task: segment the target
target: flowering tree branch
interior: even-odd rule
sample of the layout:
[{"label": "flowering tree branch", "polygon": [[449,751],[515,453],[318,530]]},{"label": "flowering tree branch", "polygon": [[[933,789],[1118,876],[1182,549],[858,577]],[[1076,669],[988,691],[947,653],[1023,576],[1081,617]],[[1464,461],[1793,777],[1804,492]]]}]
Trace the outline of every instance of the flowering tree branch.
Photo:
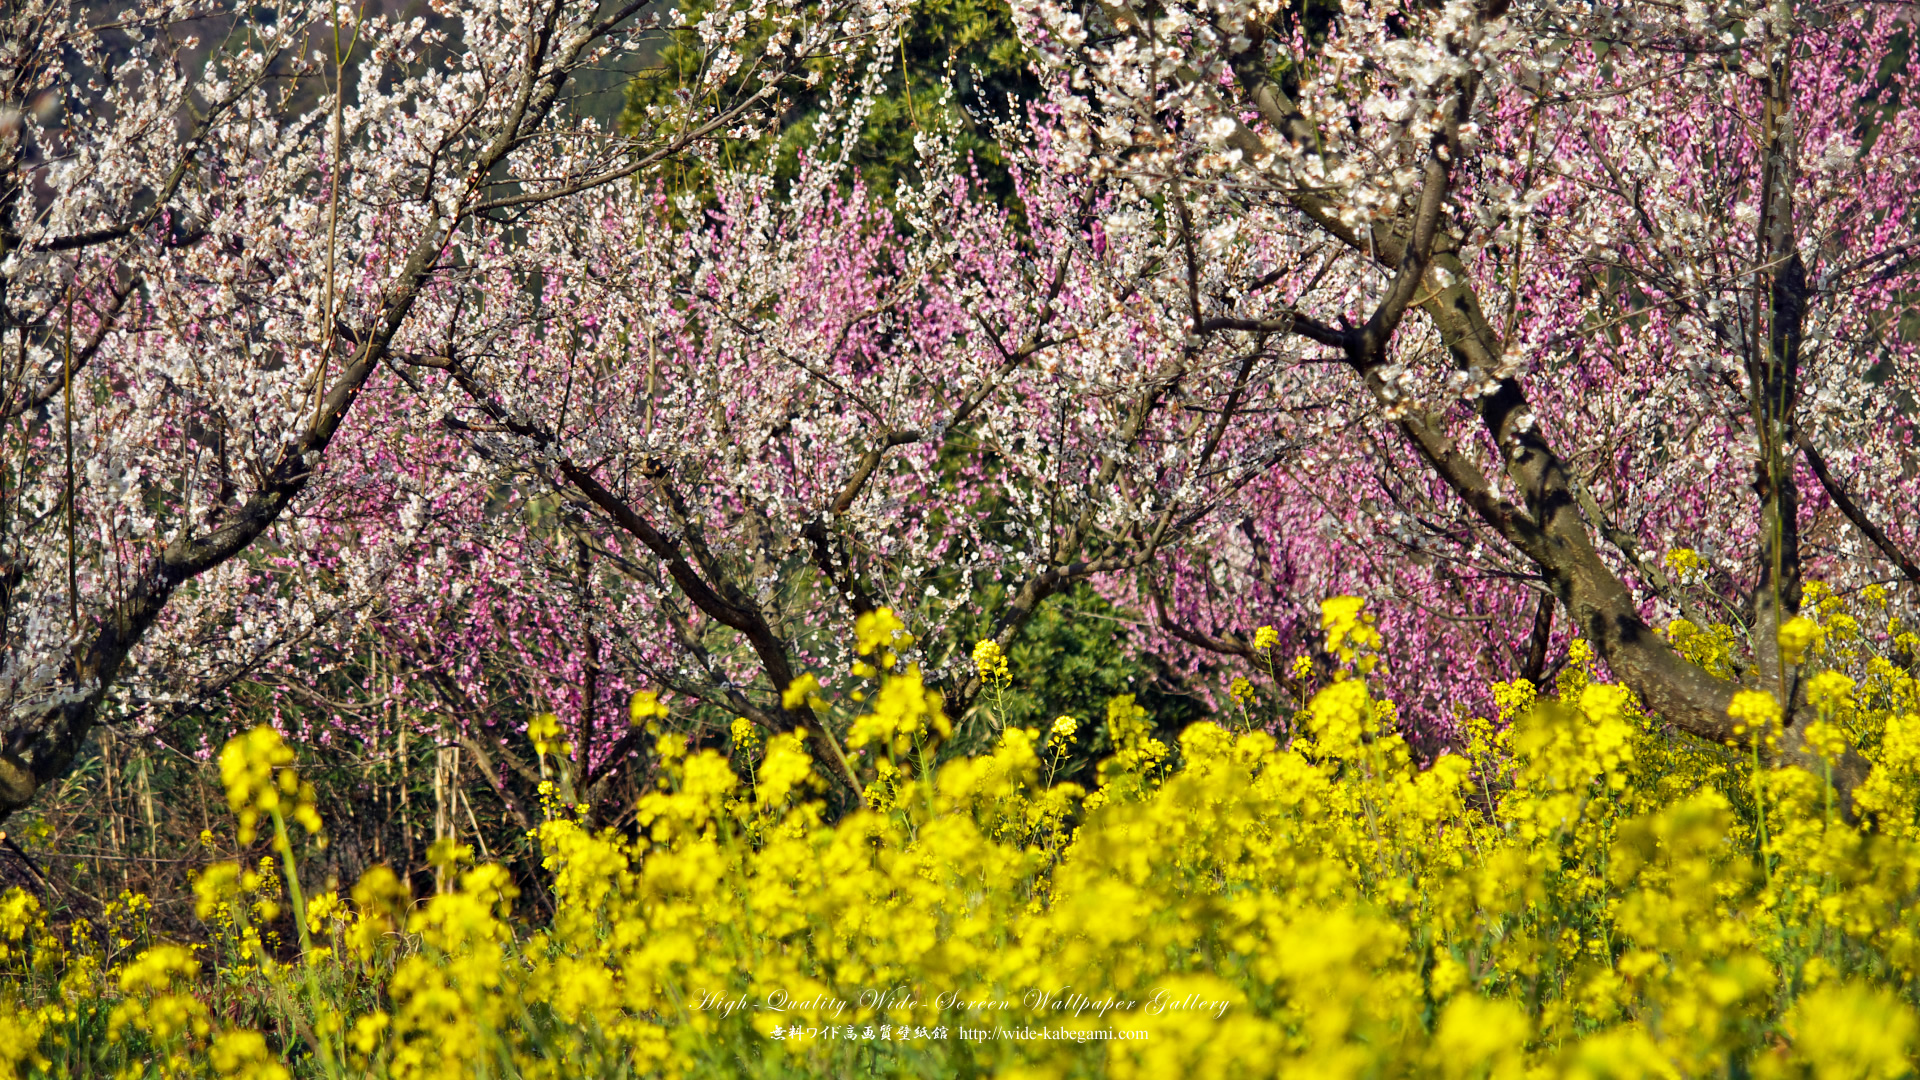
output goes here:
[{"label": "flowering tree branch", "polygon": [[[558,107],[575,71],[637,49],[658,24],[639,4],[551,0],[529,7],[458,12],[468,51],[443,63],[422,61],[445,42],[444,32],[375,17],[363,23],[358,97],[300,57],[303,37],[332,26],[337,11],[304,1],[211,13],[236,32],[208,54],[170,28],[186,15],[156,0],[129,22],[93,28],[67,0],[44,0],[9,10],[6,38],[4,165],[0,178],[0,348],[18,342],[0,413],[21,422],[3,444],[21,463],[0,499],[0,546],[15,577],[0,624],[7,660],[0,677],[0,820],[68,767],[94,725],[132,710],[117,688],[128,678],[171,686],[156,698],[198,698],[173,659],[203,634],[193,620],[234,620],[233,634],[287,620],[306,636],[355,604],[329,606],[321,592],[259,587],[277,564],[323,563],[352,588],[377,589],[421,531],[418,521],[337,547],[330,507],[340,484],[367,486],[384,434],[360,403],[371,395],[388,411],[398,402],[373,376],[431,353],[420,340],[459,309],[452,286],[480,251],[513,250],[493,216],[574,201],[655,168],[757,117],[817,50],[843,47],[805,14],[783,10],[785,52],[747,93],[701,91],[630,139],[610,140]],[[73,431],[83,467],[61,496],[69,518],[90,515],[87,530],[53,531],[24,511],[52,479],[40,460],[50,419]],[[740,62],[744,24],[704,25],[699,38],[719,62],[707,77],[725,81]],[[332,126],[324,133],[270,83],[314,84]],[[58,100],[67,123],[47,128],[27,98]],[[46,586],[54,561],[65,562],[65,589]],[[341,282],[334,275],[336,237],[346,249]],[[193,101],[206,103],[183,129],[176,121]],[[99,537],[76,554],[75,534]]]}]

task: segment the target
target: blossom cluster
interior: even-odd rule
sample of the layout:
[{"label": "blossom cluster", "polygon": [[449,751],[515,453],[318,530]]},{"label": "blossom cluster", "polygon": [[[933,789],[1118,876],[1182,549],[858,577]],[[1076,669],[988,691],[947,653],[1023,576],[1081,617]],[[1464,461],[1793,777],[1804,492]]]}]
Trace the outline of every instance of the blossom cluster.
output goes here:
[{"label": "blossom cluster", "polygon": [[[994,1071],[1134,1077],[1177,1075],[1900,1076],[1919,1051],[1920,689],[1899,669],[1829,700],[1837,737],[1874,762],[1854,819],[1840,812],[1823,777],[1682,735],[1647,713],[1585,655],[1545,686],[1505,684],[1466,752],[1418,762],[1356,662],[1291,715],[1240,732],[1203,720],[1164,744],[1133,700],[1115,699],[1106,722],[1113,750],[1094,791],[1047,783],[1035,731],[1008,727],[990,752],[898,783],[898,797],[835,821],[808,794],[812,760],[797,733],[767,738],[744,773],[715,751],[674,749],[662,788],[642,798],[642,831],[622,834],[556,811],[535,830],[552,915],[529,924],[512,876],[494,864],[467,867],[437,896],[416,898],[384,867],[307,907],[310,935],[291,964],[231,950],[156,943],[104,969],[48,923],[35,899],[16,891],[0,902],[0,1061],[25,1076],[59,1072],[103,1018],[124,1061],[148,1054],[165,1075],[533,1076],[848,1072],[872,1061],[912,1075]],[[284,1021],[255,1026],[205,1002],[265,990]],[[209,885],[203,911],[246,918],[244,893]],[[1044,1027],[1081,1033],[1074,1038],[986,1038]]]}]

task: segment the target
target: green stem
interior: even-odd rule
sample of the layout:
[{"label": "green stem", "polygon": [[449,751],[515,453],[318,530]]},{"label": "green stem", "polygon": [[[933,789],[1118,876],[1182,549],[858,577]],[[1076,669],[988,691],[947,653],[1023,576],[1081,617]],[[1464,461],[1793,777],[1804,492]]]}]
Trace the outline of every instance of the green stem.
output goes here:
[{"label": "green stem", "polygon": [[333,1053],[326,1027],[322,1022],[323,1007],[313,962],[311,941],[303,892],[300,886],[288,828],[282,810],[276,804],[270,811],[275,827],[276,848],[280,853],[301,947],[301,960],[309,1008],[312,1012],[315,1047],[321,1058],[326,1075],[333,1080],[341,1080],[342,1074]]},{"label": "green stem", "polygon": [[1768,839],[1764,793],[1761,770],[1760,742],[1765,738],[1764,731],[1753,743],[1753,761],[1752,782],[1755,801],[1760,855],[1764,878],[1770,890],[1771,884],[1771,868],[1770,857],[1767,850]]}]

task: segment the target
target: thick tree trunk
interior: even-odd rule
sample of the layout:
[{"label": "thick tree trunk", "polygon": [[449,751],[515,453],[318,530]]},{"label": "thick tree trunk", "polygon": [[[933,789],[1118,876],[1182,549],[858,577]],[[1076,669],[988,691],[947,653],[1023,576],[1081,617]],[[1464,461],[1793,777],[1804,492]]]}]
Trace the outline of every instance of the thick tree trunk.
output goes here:
[{"label": "thick tree trunk", "polygon": [[[1358,231],[1341,222],[1323,196],[1308,189],[1290,197],[1298,210],[1396,276],[1366,327],[1338,331],[1298,316],[1275,328],[1346,348],[1350,363],[1377,397],[1386,398],[1378,372],[1386,363],[1387,336],[1368,331],[1393,326],[1406,295],[1399,287],[1409,267],[1418,267],[1426,288],[1416,303],[1433,320],[1458,366],[1477,385],[1491,389],[1478,399],[1480,424],[1501,451],[1507,477],[1522,492],[1523,506],[1501,497],[1433,417],[1412,408],[1397,423],[1421,456],[1482,519],[1537,566],[1577,630],[1595,645],[1615,679],[1636,693],[1646,709],[1701,739],[1745,744],[1751,736],[1735,730],[1727,708],[1741,684],[1717,679],[1681,656],[1641,618],[1632,594],[1597,552],[1568,465],[1552,448],[1517,378],[1501,374],[1506,346],[1484,315],[1454,236],[1441,226],[1433,236],[1426,208],[1448,187],[1452,148],[1435,145],[1418,210]],[[1783,163],[1789,156],[1770,141],[1779,183],[1770,193],[1761,237],[1780,257],[1780,269],[1764,296],[1773,315],[1763,340],[1773,365],[1755,373],[1762,420],[1785,446],[1793,441],[1794,363],[1806,298],[1805,277],[1791,232],[1790,182]],[[1761,590],[1789,616],[1798,608],[1797,496],[1789,466],[1764,467],[1761,516],[1771,538],[1763,559],[1771,566]],[[1304,148],[1313,146],[1314,126],[1265,73],[1256,26],[1248,34],[1253,44],[1232,67],[1246,98],[1269,126]],[[1805,743],[1806,711],[1789,672],[1762,686],[1774,691],[1786,715],[1779,757],[1820,772],[1821,763]],[[1774,669],[1780,610],[1770,610],[1755,631],[1755,666]],[[1849,811],[1851,790],[1867,774],[1865,760],[1851,753],[1833,766],[1833,781]],[[1253,162],[1269,156],[1261,138],[1242,126],[1227,141]],[[1772,92],[1786,94],[1786,73],[1775,71]],[[1461,116],[1472,100],[1473,87],[1459,88]]]}]

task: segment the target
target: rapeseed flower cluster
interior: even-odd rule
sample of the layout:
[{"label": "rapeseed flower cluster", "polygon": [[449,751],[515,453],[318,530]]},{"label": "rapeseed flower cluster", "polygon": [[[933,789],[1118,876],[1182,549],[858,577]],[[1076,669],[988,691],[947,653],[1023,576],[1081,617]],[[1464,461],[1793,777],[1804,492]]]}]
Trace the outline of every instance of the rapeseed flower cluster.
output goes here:
[{"label": "rapeseed flower cluster", "polygon": [[1004,654],[996,642],[989,640],[982,640],[976,644],[972,655],[978,673],[984,684],[995,689],[1001,689],[1008,685],[1011,679],[1008,663]]},{"label": "rapeseed flower cluster", "polygon": [[667,707],[659,701],[655,693],[648,690],[639,690],[632,695],[629,702],[629,720],[635,726],[644,726],[654,721],[667,718],[669,714]]},{"label": "rapeseed flower cluster", "polygon": [[[0,897],[0,1074],[55,1075],[102,1017],[131,1074],[446,1077],[957,1075],[1163,1077],[1896,1077],[1913,1074],[1920,1034],[1920,695],[1911,671],[1881,654],[1900,631],[1869,610],[1846,632],[1816,592],[1803,656],[1823,746],[1872,761],[1853,821],[1838,812],[1826,777],[1674,732],[1597,674],[1591,650],[1578,641],[1551,685],[1496,685],[1497,716],[1469,719],[1465,751],[1418,761],[1365,676],[1380,643],[1359,600],[1330,601],[1323,622],[1339,671],[1295,714],[1165,733],[1130,695],[1112,700],[1103,725],[1061,716],[1047,731],[1004,727],[987,753],[935,763],[946,717],[915,665],[889,663],[905,633],[876,617],[860,634],[877,686],[846,729],[883,794],[837,822],[827,818],[804,734],[736,730],[730,756],[659,736],[663,786],[641,797],[635,831],[597,830],[556,802],[535,832],[551,916],[534,927],[507,871],[484,863],[451,875],[442,894],[418,899],[385,867],[307,904],[292,963],[224,945],[208,952],[158,942],[106,965],[60,935],[25,893]],[[299,890],[289,863],[212,870],[200,880],[201,911],[223,943]],[[1053,781],[1055,760],[1089,728],[1111,749],[1092,790]],[[246,792],[278,791],[271,739],[242,735]],[[240,985],[271,1006],[258,1024],[228,1023],[216,1003]],[[1779,704],[1758,692],[1736,698],[1737,721],[1776,730]],[[817,680],[794,703],[830,713]]]},{"label": "rapeseed flower cluster", "polygon": [[283,809],[311,833],[320,833],[322,824],[314,807],[315,792],[311,785],[302,781],[290,765],[295,756],[276,730],[263,725],[229,742],[220,754],[220,769],[230,810],[237,816],[241,843],[251,843],[262,813],[278,819]]},{"label": "rapeseed flower cluster", "polygon": [[1326,637],[1325,650],[1345,663],[1353,664],[1362,673],[1370,672],[1378,661],[1377,653],[1384,642],[1373,624],[1372,615],[1364,610],[1364,601],[1356,597],[1338,597],[1325,600],[1321,606],[1321,625]]}]

